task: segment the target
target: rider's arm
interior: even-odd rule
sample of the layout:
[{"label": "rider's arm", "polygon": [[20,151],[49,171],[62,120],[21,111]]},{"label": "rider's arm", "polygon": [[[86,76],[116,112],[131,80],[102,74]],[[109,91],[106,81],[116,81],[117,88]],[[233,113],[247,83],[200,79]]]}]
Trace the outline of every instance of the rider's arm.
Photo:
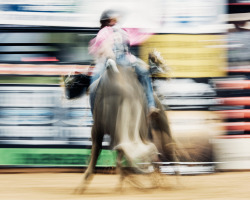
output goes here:
[{"label": "rider's arm", "polygon": [[153,36],[153,33],[143,32],[141,29],[137,28],[126,28],[124,29],[128,34],[128,35],[130,43],[131,46],[140,44],[147,40],[152,34]]}]

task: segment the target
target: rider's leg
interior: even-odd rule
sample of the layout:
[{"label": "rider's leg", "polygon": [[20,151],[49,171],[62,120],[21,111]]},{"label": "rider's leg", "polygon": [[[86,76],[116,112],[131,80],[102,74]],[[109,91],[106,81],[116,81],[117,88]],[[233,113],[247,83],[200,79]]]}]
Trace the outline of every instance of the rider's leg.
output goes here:
[{"label": "rider's leg", "polygon": [[125,54],[119,55],[116,59],[117,64],[121,66],[126,66],[124,67],[130,66],[134,67],[136,73],[138,77],[139,82],[141,83],[144,89],[144,91],[146,95],[149,110],[153,110],[157,107],[156,106],[153,95],[153,91],[150,77],[149,76],[149,72],[147,68],[147,64],[145,62],[138,58],[134,57],[136,60],[136,61],[131,63],[131,62],[127,55]]},{"label": "rider's leg", "polygon": [[142,85],[144,89],[146,96],[148,104],[149,109],[155,108],[156,106],[154,99],[152,86],[151,82],[151,78],[150,78],[148,69],[147,69],[140,65],[142,61],[140,61],[134,63],[133,66],[138,77],[138,79]]}]

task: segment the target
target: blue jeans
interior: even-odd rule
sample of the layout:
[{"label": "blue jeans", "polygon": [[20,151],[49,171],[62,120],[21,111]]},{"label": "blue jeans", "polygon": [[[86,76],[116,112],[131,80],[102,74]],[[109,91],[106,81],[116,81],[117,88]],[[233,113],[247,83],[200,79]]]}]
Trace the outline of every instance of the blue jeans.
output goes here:
[{"label": "blue jeans", "polygon": [[[127,57],[126,54],[119,54],[121,55],[117,55],[116,60],[117,65],[119,65],[123,67],[130,67],[132,66],[135,70],[136,73],[138,77],[139,82],[141,83],[144,89],[144,93],[145,92],[149,108],[152,107],[156,107],[153,95],[153,91],[150,77],[149,76],[149,71],[142,66],[142,64],[143,64],[147,65],[142,61],[138,57],[136,62],[131,63]],[[98,65],[99,70],[93,75],[91,79],[91,83],[92,83],[99,78],[104,71],[105,69],[105,63],[101,64],[100,62]]]}]

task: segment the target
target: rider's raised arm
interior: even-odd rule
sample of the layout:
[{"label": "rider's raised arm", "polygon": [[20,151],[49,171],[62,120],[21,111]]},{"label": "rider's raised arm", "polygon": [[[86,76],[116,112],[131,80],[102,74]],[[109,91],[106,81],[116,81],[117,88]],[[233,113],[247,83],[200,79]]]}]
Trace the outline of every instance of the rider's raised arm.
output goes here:
[{"label": "rider's raised arm", "polygon": [[136,45],[138,45],[142,43],[148,39],[152,34],[153,36],[153,33],[145,32],[144,33],[141,29],[137,28],[124,28],[124,29],[128,34],[129,39],[130,43],[131,46]]}]

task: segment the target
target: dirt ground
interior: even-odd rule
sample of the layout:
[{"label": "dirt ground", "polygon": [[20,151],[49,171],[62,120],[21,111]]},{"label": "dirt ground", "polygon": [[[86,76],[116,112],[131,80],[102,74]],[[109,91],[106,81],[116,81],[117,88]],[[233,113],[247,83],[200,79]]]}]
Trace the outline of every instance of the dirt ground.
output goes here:
[{"label": "dirt ground", "polygon": [[[155,189],[145,189],[141,190],[137,189],[126,182],[122,191],[117,190],[118,176],[110,174],[96,174],[89,187],[84,194],[74,194],[73,191],[80,181],[82,177],[82,173],[32,173],[0,174],[0,200],[68,200],[93,199],[112,200],[131,200],[135,199],[152,200],[164,199],[175,200],[211,200],[209,199],[218,200],[224,199],[229,200],[250,200],[250,172],[224,172],[222,173],[218,173],[206,175],[184,176],[180,176],[177,180],[176,176],[167,175],[163,175],[161,182],[164,187]],[[144,184],[149,179],[143,176]]]}]

